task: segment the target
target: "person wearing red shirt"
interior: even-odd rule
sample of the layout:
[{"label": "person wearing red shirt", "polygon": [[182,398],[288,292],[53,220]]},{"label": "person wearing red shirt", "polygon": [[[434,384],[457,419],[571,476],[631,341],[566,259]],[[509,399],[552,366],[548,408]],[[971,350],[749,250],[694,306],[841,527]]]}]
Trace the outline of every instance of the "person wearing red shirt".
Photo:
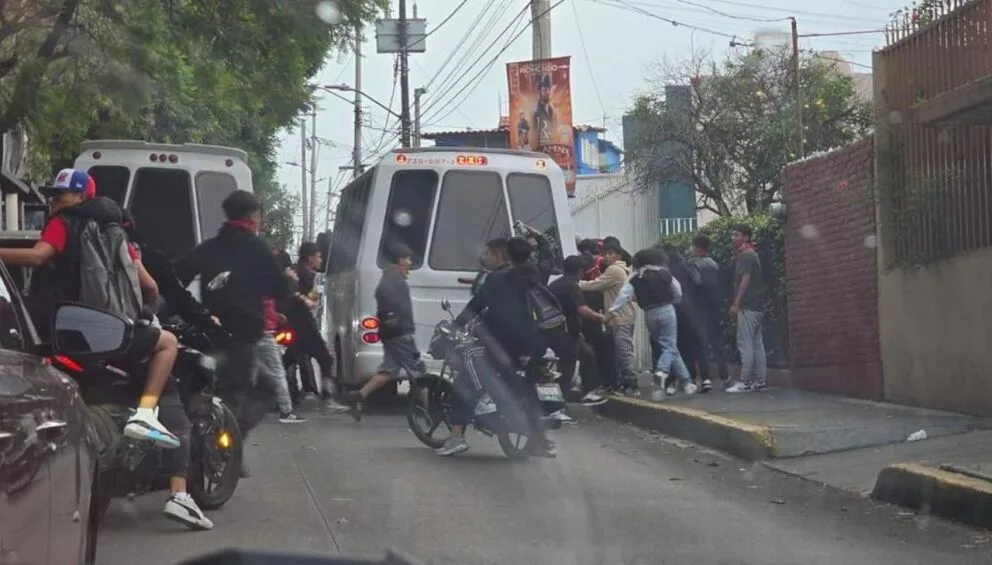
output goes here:
[{"label": "person wearing red shirt", "polygon": [[[81,228],[91,219],[101,223],[121,223],[125,214],[114,201],[104,197],[88,198],[94,184],[91,177],[82,170],[63,169],[52,185],[41,189],[50,200],[51,216],[34,246],[28,249],[0,249],[0,259],[8,265],[32,268],[44,282],[37,287],[44,292],[36,292],[32,283],[32,302],[35,307],[34,318],[41,324],[49,323],[54,305],[60,301],[77,301],[79,297],[79,259],[74,249]],[[178,341],[174,335],[150,324],[137,323],[135,327],[132,341],[124,362],[139,362],[148,358],[148,375],[137,408],[125,427],[125,435],[135,440],[150,440],[167,449],[180,447],[180,440],[158,420],[157,406],[178,354]],[[140,262],[137,250],[132,244],[128,249],[136,266],[145,304],[157,305],[159,299],[157,284]]]}]

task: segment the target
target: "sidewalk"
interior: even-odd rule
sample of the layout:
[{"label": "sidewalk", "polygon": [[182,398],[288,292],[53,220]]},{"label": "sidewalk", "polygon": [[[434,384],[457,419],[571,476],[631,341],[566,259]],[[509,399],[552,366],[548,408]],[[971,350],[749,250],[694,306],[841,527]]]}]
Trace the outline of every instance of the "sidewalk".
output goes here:
[{"label": "sidewalk", "polygon": [[[827,395],[791,389],[771,388],[763,392],[735,395],[724,393],[718,385],[712,392],[689,397],[675,396],[658,403],[642,398],[615,397],[597,410],[601,415],[724,451],[748,461],[759,461],[773,469],[802,478],[967,523],[992,529],[992,420],[939,411]],[[907,437],[923,429],[927,440],[907,442]]]}]

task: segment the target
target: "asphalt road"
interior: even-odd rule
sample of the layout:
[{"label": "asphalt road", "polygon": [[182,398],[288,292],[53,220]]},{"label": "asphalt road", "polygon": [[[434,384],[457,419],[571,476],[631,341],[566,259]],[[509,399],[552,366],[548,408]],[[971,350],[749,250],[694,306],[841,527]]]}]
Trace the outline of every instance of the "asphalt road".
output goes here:
[{"label": "asphalt road", "polygon": [[303,425],[266,424],[248,441],[252,477],[242,482],[232,501],[212,515],[217,527],[211,532],[189,532],[161,517],[162,494],[142,496],[133,502],[116,501],[105,521],[99,546],[100,565],[174,565],[183,559],[225,547],[259,548],[323,554],[342,553],[381,556],[386,547],[399,548],[429,564],[506,565],[811,564],[946,564],[992,562],[990,534],[909,513],[734,460],[712,452],[585,415],[578,424],[555,433],[561,454],[558,459],[512,464],[503,458],[494,440],[471,434],[472,451],[451,459],[438,458],[411,435],[401,415],[370,415],[359,425],[346,416],[314,417]]}]

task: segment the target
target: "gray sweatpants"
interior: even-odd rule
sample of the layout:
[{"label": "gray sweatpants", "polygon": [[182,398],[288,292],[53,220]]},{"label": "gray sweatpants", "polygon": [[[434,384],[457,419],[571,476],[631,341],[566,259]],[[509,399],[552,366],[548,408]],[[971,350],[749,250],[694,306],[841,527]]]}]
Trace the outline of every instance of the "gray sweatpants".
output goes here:
[{"label": "gray sweatpants", "polygon": [[282,360],[282,349],[276,342],[273,334],[268,333],[258,341],[255,347],[255,358],[254,373],[252,381],[256,382],[259,377],[264,379],[267,386],[275,391],[278,408],[283,415],[293,412],[293,408],[288,386],[287,375]]},{"label": "gray sweatpants", "polygon": [[634,342],[635,324],[609,325],[609,330],[612,338],[615,354],[615,358],[618,371],[617,383],[626,386],[637,387],[636,352]]},{"label": "gray sweatpants", "polygon": [[763,326],[764,312],[742,309],[737,314],[737,341],[741,359],[741,380],[746,383],[755,382],[763,384],[767,382],[767,361],[765,348],[763,342]]}]

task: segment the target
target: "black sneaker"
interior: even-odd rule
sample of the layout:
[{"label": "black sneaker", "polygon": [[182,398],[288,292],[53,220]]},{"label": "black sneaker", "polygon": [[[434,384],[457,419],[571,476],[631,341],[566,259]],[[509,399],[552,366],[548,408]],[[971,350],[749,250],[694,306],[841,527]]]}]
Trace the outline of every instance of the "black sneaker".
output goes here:
[{"label": "black sneaker", "polygon": [[700,391],[702,393],[709,393],[712,389],[712,381],[709,379],[705,379],[701,382]]}]

